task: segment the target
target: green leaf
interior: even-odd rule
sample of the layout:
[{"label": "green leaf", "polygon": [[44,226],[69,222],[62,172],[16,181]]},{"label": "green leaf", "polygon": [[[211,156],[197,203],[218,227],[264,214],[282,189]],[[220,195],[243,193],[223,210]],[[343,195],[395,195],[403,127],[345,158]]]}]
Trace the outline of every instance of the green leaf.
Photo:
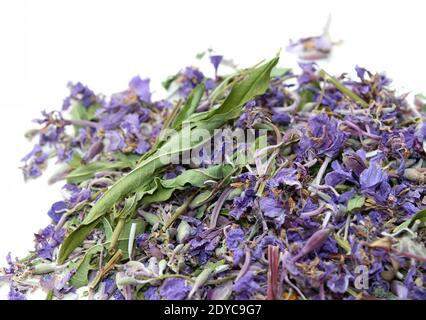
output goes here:
[{"label": "green leaf", "polygon": [[[192,136],[189,139],[189,146],[183,147],[180,145],[183,140],[188,138],[185,133],[179,131],[162,144],[160,148],[151,154],[129,173],[113,184],[98,200],[91,209],[79,227],[67,237],[61,247],[57,260],[63,262],[74,249],[80,244],[96,225],[103,216],[119,201],[131,193],[135,192],[144,185],[149,186],[156,176],[156,171],[165,166],[164,157],[178,156],[182,153],[201,146],[210,140],[210,136],[202,141],[195,140]],[[220,107],[211,111],[190,115],[190,122],[194,124],[194,128],[201,128],[212,132],[231,120],[239,116],[242,110],[242,106],[257,95],[262,94],[266,91],[269,85],[270,73],[272,69],[278,62],[279,58],[277,57],[257,68],[249,70],[241,81],[235,84],[228,96]]]},{"label": "green leaf", "polygon": [[308,103],[313,102],[314,98],[314,94],[312,90],[306,89],[305,89],[301,91],[299,95],[300,97],[300,102],[297,108],[298,111],[302,110],[304,106]]},{"label": "green leaf", "polygon": [[222,105],[217,109],[212,112],[214,115],[221,114],[226,114],[233,110],[238,110],[238,107],[242,107],[247,102],[251,100],[256,96],[264,93],[268,89],[269,85],[271,70],[275,67],[279,60],[279,56],[261,66],[252,70],[247,75],[245,79],[235,84],[230,93]]},{"label": "green leaf", "polygon": [[92,222],[86,225],[80,225],[77,229],[73,231],[71,236],[66,237],[60,247],[58,255],[58,264],[60,265],[64,263],[66,258],[73,252],[75,248],[79,246],[87,237],[90,233],[98,224],[100,219],[97,219]]},{"label": "green leaf", "polygon": [[[136,223],[137,227],[136,228],[136,233],[134,234],[138,235],[144,232],[146,227],[146,223],[143,220],[139,219],[132,219],[127,222],[126,223],[118,239],[117,249],[121,249],[123,255],[121,260],[125,260],[129,258],[128,251],[128,245],[130,234],[131,227],[133,223]],[[107,243],[104,244],[108,244],[108,241]]]},{"label": "green leaf", "polygon": [[350,244],[347,240],[342,237],[341,237],[336,234],[335,233],[334,237],[338,245],[343,249],[344,249],[347,254],[350,254],[351,252],[351,248]]},{"label": "green leaf", "polygon": [[142,203],[147,204],[165,201],[169,199],[175,190],[183,190],[188,185],[194,186],[200,188],[204,188],[206,180],[213,180],[217,181],[224,178],[232,172],[232,165],[215,165],[217,166],[212,166],[205,169],[193,169],[187,170],[175,178],[164,180],[156,178],[155,181],[157,188],[151,195],[147,195],[143,198]]},{"label": "green leaf", "polygon": [[96,112],[99,107],[100,107],[99,104],[93,104],[88,108],[84,107],[82,104],[78,103],[74,105],[73,106],[70,113],[73,120],[88,120],[88,121],[92,120],[96,118]]},{"label": "green leaf", "polygon": [[141,193],[137,193],[132,196],[125,199],[124,205],[123,209],[118,212],[115,214],[115,218],[121,218],[125,219],[133,215],[133,214],[137,208],[137,205],[139,201],[143,195]]},{"label": "green leaf", "polygon": [[208,206],[205,205],[200,206],[197,210],[196,217],[197,219],[201,219],[204,215],[206,211],[206,207]]},{"label": "green leaf", "polygon": [[[92,264],[93,257],[102,251],[102,247],[106,244],[98,244],[100,245],[95,245],[88,249],[82,259],[78,262],[75,274],[71,277],[70,282],[73,287],[79,288],[88,284],[88,280],[89,272],[98,268],[98,264]],[[125,226],[119,238],[118,243],[118,248],[122,250],[123,254],[122,260],[128,259],[128,244],[131,226],[133,223],[137,223],[136,234],[140,234],[144,232],[145,228],[144,222],[139,219],[137,220],[130,220]],[[104,225],[104,229],[106,225],[107,226],[106,230],[111,229],[105,232],[107,233],[111,232],[112,236],[112,229],[107,219],[103,219]],[[107,239],[111,238],[107,236]]]},{"label": "green leaf", "polygon": [[396,234],[400,232],[405,229],[409,228],[413,225],[416,220],[418,220],[421,222],[420,226],[426,226],[426,209],[419,211],[410,218],[398,226],[393,230],[393,234]]},{"label": "green leaf", "polygon": [[213,269],[213,270],[225,264],[225,260],[223,259],[221,260],[219,260],[215,262],[210,261],[206,263],[207,264],[203,267],[206,268]]},{"label": "green leaf", "polygon": [[181,126],[181,125],[189,116],[193,114],[199,104],[200,101],[204,93],[205,87],[205,83],[200,83],[202,84],[197,85],[191,92],[185,104],[182,109],[176,117],[171,126],[174,129],[176,129]]},{"label": "green leaf", "polygon": [[271,71],[270,78],[282,77],[286,75],[290,72],[291,69],[289,68],[274,67]]},{"label": "green leaf", "polygon": [[421,93],[419,93],[415,95],[415,98],[423,100],[426,100],[426,95]]},{"label": "green leaf", "polygon": [[155,190],[151,193],[147,193],[143,198],[141,202],[144,204],[148,204],[155,203],[163,202],[169,199],[172,195],[175,190],[176,189],[170,188],[164,188],[161,183],[161,179],[157,178],[156,178],[154,184],[155,182]]},{"label": "green leaf", "polygon": [[366,102],[360,97],[355,93],[346,87],[335,78],[323,70],[319,70],[319,74],[324,80],[329,81],[340,91],[355,102],[361,105],[362,107],[367,108],[369,107],[369,104]]},{"label": "green leaf", "polygon": [[204,187],[207,180],[218,180],[223,178],[227,176],[233,169],[231,165],[217,165],[202,169],[193,169],[185,171],[175,178],[172,179],[162,180],[161,183],[164,188],[171,188],[184,189],[185,185],[189,184],[199,188]]},{"label": "green leaf", "polygon": [[74,153],[74,154],[71,159],[69,163],[68,163],[71,168],[74,169],[75,169],[81,166],[82,157],[77,153]]},{"label": "green leaf", "polygon": [[219,267],[225,264],[225,260],[224,259],[214,262],[210,261],[208,262],[204,265],[200,267],[195,270],[192,276],[198,276],[202,271],[207,269],[214,270]]},{"label": "green leaf", "polygon": [[198,121],[210,121],[217,118],[218,115],[226,115],[229,119],[233,119],[239,115],[244,104],[251,100],[256,96],[264,93],[268,89],[269,85],[271,70],[275,67],[279,60],[278,56],[257,68],[252,69],[246,73],[245,78],[239,82],[236,83],[227,97],[220,107],[206,112],[193,115],[191,122]]},{"label": "green leaf", "polygon": [[399,298],[391,292],[387,290],[380,286],[378,286],[374,288],[373,293],[374,296],[380,299],[389,300],[396,300]]},{"label": "green leaf", "polygon": [[351,198],[348,202],[347,211],[350,212],[356,209],[362,208],[365,202],[365,197],[362,195],[355,195],[355,196]]},{"label": "green leaf", "polygon": [[173,82],[178,78],[178,74],[176,74],[172,76],[169,76],[166,80],[162,82],[162,86],[167,90],[169,90],[170,87]]},{"label": "green leaf", "polygon": [[190,210],[191,209],[194,209],[199,207],[203,205],[209,200],[210,200],[214,193],[214,191],[209,189],[201,192],[196,195],[189,205]]},{"label": "green leaf", "polygon": [[145,220],[146,222],[152,226],[154,226],[154,225],[162,222],[162,221],[158,215],[153,213],[143,211],[142,210],[141,215]]},{"label": "green leaf", "polygon": [[205,56],[206,52],[207,51],[202,51],[204,52],[200,52],[196,55],[196,59],[199,59],[200,60]]},{"label": "green leaf", "polygon": [[106,236],[106,240],[109,242],[113,234],[113,230],[111,225],[107,218],[103,217],[102,220],[104,231],[104,232]]},{"label": "green leaf", "polygon": [[131,154],[127,154],[120,152],[115,154],[114,155],[118,161],[125,163],[127,163],[129,168],[135,168],[140,158],[140,156],[136,154],[130,153]]},{"label": "green leaf", "polygon": [[130,166],[130,162],[106,162],[96,161],[98,162],[93,162],[79,167],[74,170],[66,176],[67,183],[72,183],[77,184],[92,178],[97,172],[101,171],[117,169],[122,169]]},{"label": "green leaf", "polygon": [[97,265],[91,263],[94,255],[99,253],[102,249],[103,245],[95,245],[88,249],[83,258],[77,263],[77,268],[75,273],[70,280],[70,284],[74,287],[79,288],[88,284],[89,271],[97,269]]}]

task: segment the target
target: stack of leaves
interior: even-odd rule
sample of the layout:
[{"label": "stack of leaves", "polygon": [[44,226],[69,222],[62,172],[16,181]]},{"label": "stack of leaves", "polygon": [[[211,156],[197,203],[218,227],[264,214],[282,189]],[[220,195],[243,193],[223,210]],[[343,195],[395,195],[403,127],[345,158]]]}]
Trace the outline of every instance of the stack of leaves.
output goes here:
[{"label": "stack of leaves", "polygon": [[[127,90],[105,98],[79,83],[70,85],[70,95],[64,101],[62,110],[43,114],[43,119],[37,121],[41,127],[28,133],[29,137],[37,140],[35,147],[23,160],[25,179],[39,177],[51,158],[61,164],[51,183],[66,181],[63,187],[65,199],[54,203],[48,213],[53,222],[35,235],[35,249],[23,260],[8,258],[9,266],[3,269],[0,279],[10,285],[9,298],[23,299],[36,289],[44,291],[49,299],[425,299],[426,182],[426,127],[422,122],[420,95],[413,106],[389,87],[391,82],[386,76],[357,67],[355,81],[344,74],[337,78],[330,75],[313,63],[300,64],[301,73],[277,67],[278,57],[248,69],[236,69],[228,75],[218,75],[218,66],[227,62],[221,56],[210,55],[216,74],[210,79],[195,67],[187,67],[162,83],[172,93],[166,100],[152,101],[149,79],[132,78]],[[241,149],[235,148],[230,156],[220,163],[213,162],[211,156],[201,155],[199,163],[165,162],[164,157],[180,157],[209,143],[210,139],[186,139],[184,128],[189,127],[193,131],[202,130],[213,135],[216,129],[266,130],[268,147],[255,150],[256,155],[266,155],[264,163],[256,156],[242,164],[234,161]]]}]

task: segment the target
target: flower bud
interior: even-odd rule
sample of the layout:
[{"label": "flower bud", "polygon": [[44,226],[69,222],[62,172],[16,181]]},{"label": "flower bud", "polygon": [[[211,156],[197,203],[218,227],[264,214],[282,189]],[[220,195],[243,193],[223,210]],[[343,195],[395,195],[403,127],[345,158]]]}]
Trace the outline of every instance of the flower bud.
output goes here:
[{"label": "flower bud", "polygon": [[161,222],[160,218],[156,215],[145,211],[142,211],[141,214],[142,216],[147,222],[148,223],[153,226]]},{"label": "flower bud", "polygon": [[195,281],[191,291],[189,294],[188,298],[190,299],[200,287],[204,285],[208,280],[213,270],[210,268],[206,268],[198,275]]},{"label": "flower bud", "polygon": [[33,271],[32,272],[37,275],[49,273],[55,271],[55,267],[56,267],[55,263],[39,263],[33,267]]},{"label": "flower bud", "polygon": [[327,228],[326,229],[322,229],[317,231],[307,240],[300,253],[296,256],[295,255],[294,261],[298,260],[299,259],[303,256],[311,252],[320,248],[328,238],[331,230]]},{"label": "flower bud", "polygon": [[229,299],[231,295],[233,290],[233,286],[232,281],[230,281],[222,285],[215,287],[212,291],[210,297],[211,300],[227,300]]},{"label": "flower bud", "polygon": [[227,198],[227,200],[232,200],[237,197],[241,195],[242,191],[242,189],[238,188],[234,188],[236,189],[232,189],[232,190],[229,194]]},{"label": "flower bud", "polygon": [[163,275],[164,272],[167,267],[167,261],[164,259],[160,260],[160,261],[158,265],[158,274],[159,276]]},{"label": "flower bud", "polygon": [[103,151],[104,146],[102,142],[100,140],[92,145],[91,146],[85,155],[83,159],[87,162],[91,160],[97,155]]},{"label": "flower bud", "polygon": [[198,194],[190,203],[189,206],[190,209],[194,209],[199,207],[203,205],[207,199],[211,196],[211,192],[212,191],[208,190]]},{"label": "flower bud", "polygon": [[191,227],[186,221],[182,220],[179,225],[177,229],[177,233],[176,238],[178,242],[178,243],[182,243],[190,236],[191,232]]},{"label": "flower bud", "polygon": [[413,182],[425,183],[426,181],[426,172],[424,168],[407,168],[404,172],[403,176],[408,180],[412,181]]}]

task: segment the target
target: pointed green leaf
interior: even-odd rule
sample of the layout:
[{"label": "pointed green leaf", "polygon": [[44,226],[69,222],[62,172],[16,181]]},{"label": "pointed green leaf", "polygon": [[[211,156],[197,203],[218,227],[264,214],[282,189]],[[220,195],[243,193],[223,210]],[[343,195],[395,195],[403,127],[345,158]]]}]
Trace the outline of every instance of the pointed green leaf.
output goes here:
[{"label": "pointed green leaf", "polygon": [[58,255],[58,264],[60,265],[64,263],[66,258],[73,252],[75,248],[79,246],[87,237],[96,226],[100,220],[98,219],[89,224],[85,225],[80,225],[75,231],[69,234],[73,236],[67,236],[61,245]]},{"label": "pointed green leaf", "polygon": [[396,234],[400,232],[405,229],[409,228],[413,225],[416,220],[418,220],[420,221],[422,225],[420,226],[426,226],[426,209],[419,211],[410,218],[398,226],[393,230],[393,233]]},{"label": "pointed green leaf", "polygon": [[190,116],[192,115],[198,106],[201,99],[204,93],[205,87],[205,83],[200,83],[202,84],[197,85],[191,92],[185,104],[182,109],[176,117],[172,124],[171,128],[175,129],[179,128],[184,121]]},{"label": "pointed green leaf", "polygon": [[130,166],[131,163],[118,161],[119,162],[102,162],[98,161],[94,162],[79,167],[74,170],[66,176],[67,183],[72,183],[77,184],[92,178],[97,172],[101,171],[126,168]]},{"label": "pointed green leaf", "polygon": [[362,195],[355,195],[355,196],[351,198],[348,202],[347,210],[350,211],[348,212],[355,210],[353,209],[357,209],[362,208],[365,202],[365,197]]},{"label": "pointed green leaf", "polygon": [[89,272],[97,268],[97,265],[91,263],[92,259],[94,255],[99,253],[102,249],[102,245],[95,245],[88,249],[86,253],[83,257],[78,263],[77,268],[75,273],[70,280],[70,284],[74,287],[79,288],[88,284],[88,280]]},{"label": "pointed green leaf", "polygon": [[[160,148],[145,159],[134,169],[116,182],[101,196],[91,209],[80,226],[66,238],[60,249],[58,260],[63,262],[68,256],[85,238],[93,229],[99,221],[101,217],[119,201],[142,186],[151,184],[155,177],[157,170],[165,166],[164,157],[175,156],[203,145],[210,140],[210,136],[203,141],[193,140],[191,135],[189,146],[183,147],[180,144],[183,139],[189,139],[182,131],[179,131],[162,144]],[[236,83],[228,96],[220,107],[211,111],[202,113],[198,118],[196,113],[189,117],[195,128],[200,128],[208,130],[211,132],[215,129],[219,128],[227,122],[239,116],[242,110],[242,106],[257,95],[263,94],[267,89],[269,85],[270,73],[272,69],[277,63],[280,58],[277,57],[257,68],[251,69],[242,80]],[[199,121],[194,122],[195,119],[199,119]]]}]

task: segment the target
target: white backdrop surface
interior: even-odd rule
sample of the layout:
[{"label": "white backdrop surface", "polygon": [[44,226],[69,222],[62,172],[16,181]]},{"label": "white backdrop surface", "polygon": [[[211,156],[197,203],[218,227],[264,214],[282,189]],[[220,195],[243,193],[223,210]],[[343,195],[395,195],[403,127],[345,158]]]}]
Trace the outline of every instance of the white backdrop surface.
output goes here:
[{"label": "white backdrop surface", "polygon": [[[22,136],[32,125],[31,120],[37,117],[42,109],[50,110],[61,107],[62,100],[67,93],[66,84],[69,80],[81,82],[90,86],[94,91],[109,94],[125,89],[130,78],[138,74],[152,79],[152,86],[160,96],[160,82],[167,76],[187,65],[196,63],[195,54],[210,47],[242,66],[249,66],[264,58],[273,57],[279,48],[285,48],[289,39],[320,34],[329,14],[332,16],[331,35],[336,40],[344,40],[343,44],[336,47],[330,60],[318,63],[332,73],[351,72],[356,64],[367,67],[373,71],[385,71],[394,81],[394,87],[403,92],[426,92],[426,48],[424,19],[426,4],[417,0],[395,1],[325,1],[247,1],[216,0],[212,1],[188,0],[184,1],[78,0],[67,1],[41,0],[34,1],[8,0],[0,2],[0,178],[0,265],[4,265],[6,253],[12,250],[13,256],[23,256],[33,245],[33,233],[49,223],[47,212],[52,202],[60,199],[60,185],[47,187],[46,177],[25,184],[19,168],[21,157],[30,150],[30,143]],[[297,58],[283,50],[280,66],[296,66]]]}]

